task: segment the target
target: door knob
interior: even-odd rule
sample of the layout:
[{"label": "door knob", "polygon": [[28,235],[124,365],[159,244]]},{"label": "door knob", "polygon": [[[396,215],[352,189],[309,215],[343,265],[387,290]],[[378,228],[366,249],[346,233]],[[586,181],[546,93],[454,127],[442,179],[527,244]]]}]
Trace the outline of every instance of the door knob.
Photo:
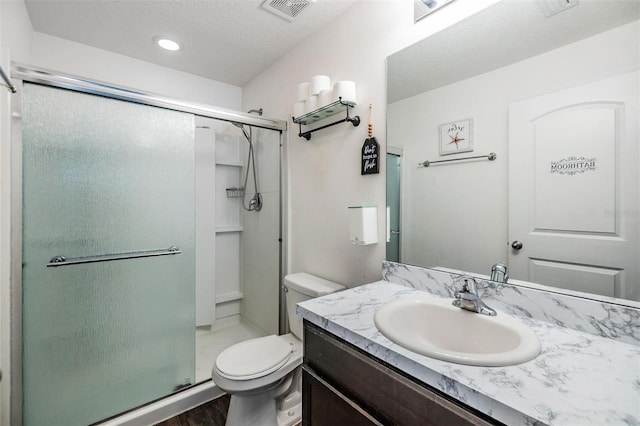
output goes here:
[{"label": "door knob", "polygon": [[518,250],[522,249],[523,245],[522,243],[516,240],[512,242],[511,247],[516,250]]}]

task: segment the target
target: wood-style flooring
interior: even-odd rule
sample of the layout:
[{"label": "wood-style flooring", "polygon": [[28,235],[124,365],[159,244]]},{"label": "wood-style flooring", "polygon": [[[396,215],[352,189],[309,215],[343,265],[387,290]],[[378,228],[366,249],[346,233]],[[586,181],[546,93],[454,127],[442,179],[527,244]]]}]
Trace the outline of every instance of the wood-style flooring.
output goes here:
[{"label": "wood-style flooring", "polygon": [[157,424],[157,426],[224,426],[229,405],[230,395],[224,395],[218,398],[179,415]]}]

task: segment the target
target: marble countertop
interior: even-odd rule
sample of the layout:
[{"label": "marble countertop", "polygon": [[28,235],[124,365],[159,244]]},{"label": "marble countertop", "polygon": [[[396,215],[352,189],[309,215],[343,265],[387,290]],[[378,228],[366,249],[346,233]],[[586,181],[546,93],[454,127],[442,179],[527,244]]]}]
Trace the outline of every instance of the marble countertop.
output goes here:
[{"label": "marble countertop", "polygon": [[640,425],[640,347],[606,338],[562,327],[536,319],[517,317],[532,328],[541,341],[542,351],[538,358],[523,364],[505,367],[480,367],[455,364],[423,356],[400,347],[381,335],[373,323],[375,310],[383,304],[401,298],[409,298],[415,295],[431,295],[426,292],[384,281],[380,281],[321,297],[298,304],[297,312],[302,317],[425,383],[506,424],[531,425]]}]

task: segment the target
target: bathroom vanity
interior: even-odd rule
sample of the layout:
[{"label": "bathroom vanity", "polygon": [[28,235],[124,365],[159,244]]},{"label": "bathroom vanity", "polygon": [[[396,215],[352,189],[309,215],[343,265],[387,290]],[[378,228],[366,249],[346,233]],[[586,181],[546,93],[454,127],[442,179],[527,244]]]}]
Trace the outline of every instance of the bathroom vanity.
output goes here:
[{"label": "bathroom vanity", "polygon": [[313,324],[305,321],[304,332],[303,398],[303,425],[337,425],[341,424],[358,425],[402,424],[409,425],[484,425],[499,423],[424,384],[360,350],[356,347]]},{"label": "bathroom vanity", "polygon": [[[298,312],[305,320],[304,400],[303,411],[304,424],[430,424],[484,424],[615,425],[640,424],[640,341],[640,310],[589,300],[561,299],[566,296],[502,285],[484,300],[498,311],[498,315],[516,316],[536,333],[542,345],[542,352],[534,359],[522,364],[504,367],[484,367],[456,364],[420,355],[398,346],[384,337],[374,325],[374,314],[379,307],[391,301],[425,295],[451,298],[455,288],[436,271],[391,264],[382,276],[396,282],[380,281],[298,304]],[[555,306],[560,311],[542,313],[542,305]]]}]

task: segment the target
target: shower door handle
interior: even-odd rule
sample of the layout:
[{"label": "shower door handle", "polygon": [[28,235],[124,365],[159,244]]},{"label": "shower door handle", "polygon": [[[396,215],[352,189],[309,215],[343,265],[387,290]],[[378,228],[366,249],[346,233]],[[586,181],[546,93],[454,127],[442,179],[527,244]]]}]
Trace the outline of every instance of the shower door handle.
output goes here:
[{"label": "shower door handle", "polygon": [[137,258],[162,256],[179,254],[183,253],[175,246],[172,246],[167,249],[156,250],[124,253],[76,258],[67,259],[65,256],[56,256],[52,258],[46,266],[49,267],[56,267],[79,264],[104,262],[111,261]]}]

